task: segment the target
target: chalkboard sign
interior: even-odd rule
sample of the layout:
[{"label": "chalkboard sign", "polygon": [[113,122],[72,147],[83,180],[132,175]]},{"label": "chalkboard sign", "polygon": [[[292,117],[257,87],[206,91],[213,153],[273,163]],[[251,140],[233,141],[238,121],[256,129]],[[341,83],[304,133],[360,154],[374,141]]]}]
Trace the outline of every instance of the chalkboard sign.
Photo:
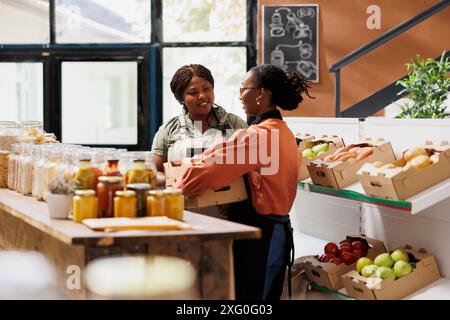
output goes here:
[{"label": "chalkboard sign", "polygon": [[318,73],[319,73],[318,64],[318,17],[319,9],[318,5],[309,5],[263,6],[263,64],[272,64],[278,66],[284,70],[295,71],[305,79],[314,82],[319,82]]}]

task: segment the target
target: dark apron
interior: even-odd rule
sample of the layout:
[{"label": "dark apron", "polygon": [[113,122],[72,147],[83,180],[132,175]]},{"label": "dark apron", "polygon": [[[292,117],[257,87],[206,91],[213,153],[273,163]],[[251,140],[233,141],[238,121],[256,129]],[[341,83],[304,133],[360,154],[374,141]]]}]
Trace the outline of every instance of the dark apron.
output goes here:
[{"label": "dark apron", "polygon": [[[292,231],[289,216],[261,215],[256,212],[253,207],[250,200],[241,202],[228,204],[228,220],[256,227],[261,229],[261,238],[249,240],[235,240],[233,246],[236,300],[279,300],[283,290],[286,268],[288,266],[288,276],[294,259],[294,247]],[[282,225],[284,232],[284,244],[281,249],[284,252],[270,252],[271,242],[276,240],[272,238],[276,223]],[[276,260],[276,264],[281,266],[275,271],[268,263],[269,254],[273,263],[273,253],[278,253]],[[265,282],[267,277],[274,279],[271,286],[264,296],[264,292]],[[291,295],[291,285],[289,275],[288,280],[289,297]],[[281,248],[278,242],[277,249]]]}]

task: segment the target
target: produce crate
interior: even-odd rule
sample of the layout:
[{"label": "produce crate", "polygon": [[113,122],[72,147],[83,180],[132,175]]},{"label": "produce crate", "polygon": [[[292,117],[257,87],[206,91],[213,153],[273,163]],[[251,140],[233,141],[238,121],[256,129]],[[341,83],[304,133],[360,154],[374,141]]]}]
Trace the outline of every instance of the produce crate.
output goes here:
[{"label": "produce crate", "polygon": [[[322,159],[329,155],[334,153],[338,148],[345,146],[344,142],[342,138],[335,135],[328,136],[323,134],[321,138],[308,139],[308,142],[302,143],[302,147],[299,146],[298,148],[300,155],[300,164],[299,175],[298,180],[301,181],[306,179],[310,177],[310,175],[307,167],[309,163],[313,161],[318,159]],[[329,146],[328,151],[313,158],[314,159],[309,159],[301,154],[305,149],[310,148],[316,145],[322,144],[326,142]]]},{"label": "produce crate", "polygon": [[[242,176],[228,185],[216,190],[208,190],[203,194],[199,196],[185,197],[185,208],[199,208],[230,203],[242,201],[248,198],[248,196],[243,178]],[[164,166],[166,178],[166,186],[169,187],[173,186],[181,177],[188,163],[184,162],[182,163],[165,163]]]},{"label": "produce crate", "polygon": [[347,146],[345,149],[348,150],[359,147],[364,148],[373,147],[373,153],[370,155],[360,160],[355,160],[351,159],[347,160],[325,161],[327,159],[319,160],[315,160],[307,165],[313,183],[319,185],[340,189],[344,188],[358,181],[357,172],[364,164],[379,161],[386,163],[390,163],[395,161],[395,155],[390,143],[381,138],[375,139],[368,138],[360,143]]},{"label": "produce crate", "polygon": [[[321,262],[316,258],[319,256],[308,258],[305,263],[305,273],[307,278],[319,285],[326,287],[331,290],[338,290],[344,287],[342,280],[342,276],[350,271],[355,269],[356,263],[357,262],[347,265],[343,263],[338,265],[327,262]],[[355,235],[353,236],[348,236],[345,238],[351,242],[357,240],[366,241],[370,247],[366,256],[371,259],[373,259],[379,254],[386,252],[386,249],[383,242],[375,239],[369,238],[364,235]]]},{"label": "produce crate", "polygon": [[421,146],[428,151],[429,155],[435,155],[436,162],[433,163],[419,171],[412,167],[401,167],[407,162],[404,160],[399,160],[393,163],[393,167],[377,167],[373,164],[367,162],[358,172],[358,178],[367,195],[372,196],[402,200],[406,199],[446,179],[450,178],[450,147],[447,141],[442,142],[438,145],[428,141]]},{"label": "produce crate", "polygon": [[401,299],[437,280],[441,277],[435,257],[424,249],[415,250],[410,245],[406,245],[401,249],[407,252],[409,256],[413,258],[416,262],[416,266],[411,273],[395,280],[388,279],[368,278],[363,277],[355,270],[346,273],[342,278],[347,294],[352,297],[360,299],[375,300],[388,300]]}]

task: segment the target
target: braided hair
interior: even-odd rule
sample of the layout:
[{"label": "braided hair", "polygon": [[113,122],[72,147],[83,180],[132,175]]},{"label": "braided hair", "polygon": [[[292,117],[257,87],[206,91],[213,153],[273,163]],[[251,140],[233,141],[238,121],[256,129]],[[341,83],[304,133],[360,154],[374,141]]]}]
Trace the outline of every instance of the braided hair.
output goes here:
[{"label": "braided hair", "polygon": [[264,64],[252,68],[250,71],[256,78],[256,86],[267,89],[272,93],[272,103],[284,110],[295,110],[303,100],[303,96],[305,93],[308,97],[313,98],[309,94],[308,90],[310,87],[307,81],[301,78],[296,72],[284,71],[280,68],[270,64]]},{"label": "braided hair", "polygon": [[176,71],[171,80],[170,85],[171,90],[177,100],[181,104],[183,104],[183,94],[192,78],[195,76],[199,77],[209,82],[214,89],[214,79],[212,75],[210,70],[202,65],[198,64],[189,64],[181,67]]}]

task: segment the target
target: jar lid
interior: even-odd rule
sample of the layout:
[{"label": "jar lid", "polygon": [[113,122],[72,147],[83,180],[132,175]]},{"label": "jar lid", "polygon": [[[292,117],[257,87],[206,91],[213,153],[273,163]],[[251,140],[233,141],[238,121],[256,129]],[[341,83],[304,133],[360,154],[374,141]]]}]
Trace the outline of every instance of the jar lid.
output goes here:
[{"label": "jar lid", "polygon": [[164,192],[163,190],[150,190],[149,192],[148,190],[148,195],[155,196],[155,195],[157,196],[161,196],[165,193]]},{"label": "jar lid", "polygon": [[127,184],[127,189],[138,191],[146,191],[151,189],[152,188],[150,184],[146,183],[134,183],[132,184]]},{"label": "jar lid", "polygon": [[123,178],[119,176],[100,176],[98,179],[99,182],[114,183],[121,183],[123,180]]},{"label": "jar lid", "polygon": [[96,192],[93,190],[76,190],[75,193],[77,195],[84,196],[88,196],[95,195]]},{"label": "jar lid", "polygon": [[129,190],[127,191],[116,191],[116,196],[123,197],[133,197],[137,194],[135,193],[137,192]]},{"label": "jar lid", "polygon": [[180,189],[172,188],[168,188],[164,190],[164,193],[169,194],[182,194],[182,190]]},{"label": "jar lid", "polygon": [[36,143],[37,139],[36,137],[32,136],[18,136],[16,139],[17,142],[20,143]]}]

